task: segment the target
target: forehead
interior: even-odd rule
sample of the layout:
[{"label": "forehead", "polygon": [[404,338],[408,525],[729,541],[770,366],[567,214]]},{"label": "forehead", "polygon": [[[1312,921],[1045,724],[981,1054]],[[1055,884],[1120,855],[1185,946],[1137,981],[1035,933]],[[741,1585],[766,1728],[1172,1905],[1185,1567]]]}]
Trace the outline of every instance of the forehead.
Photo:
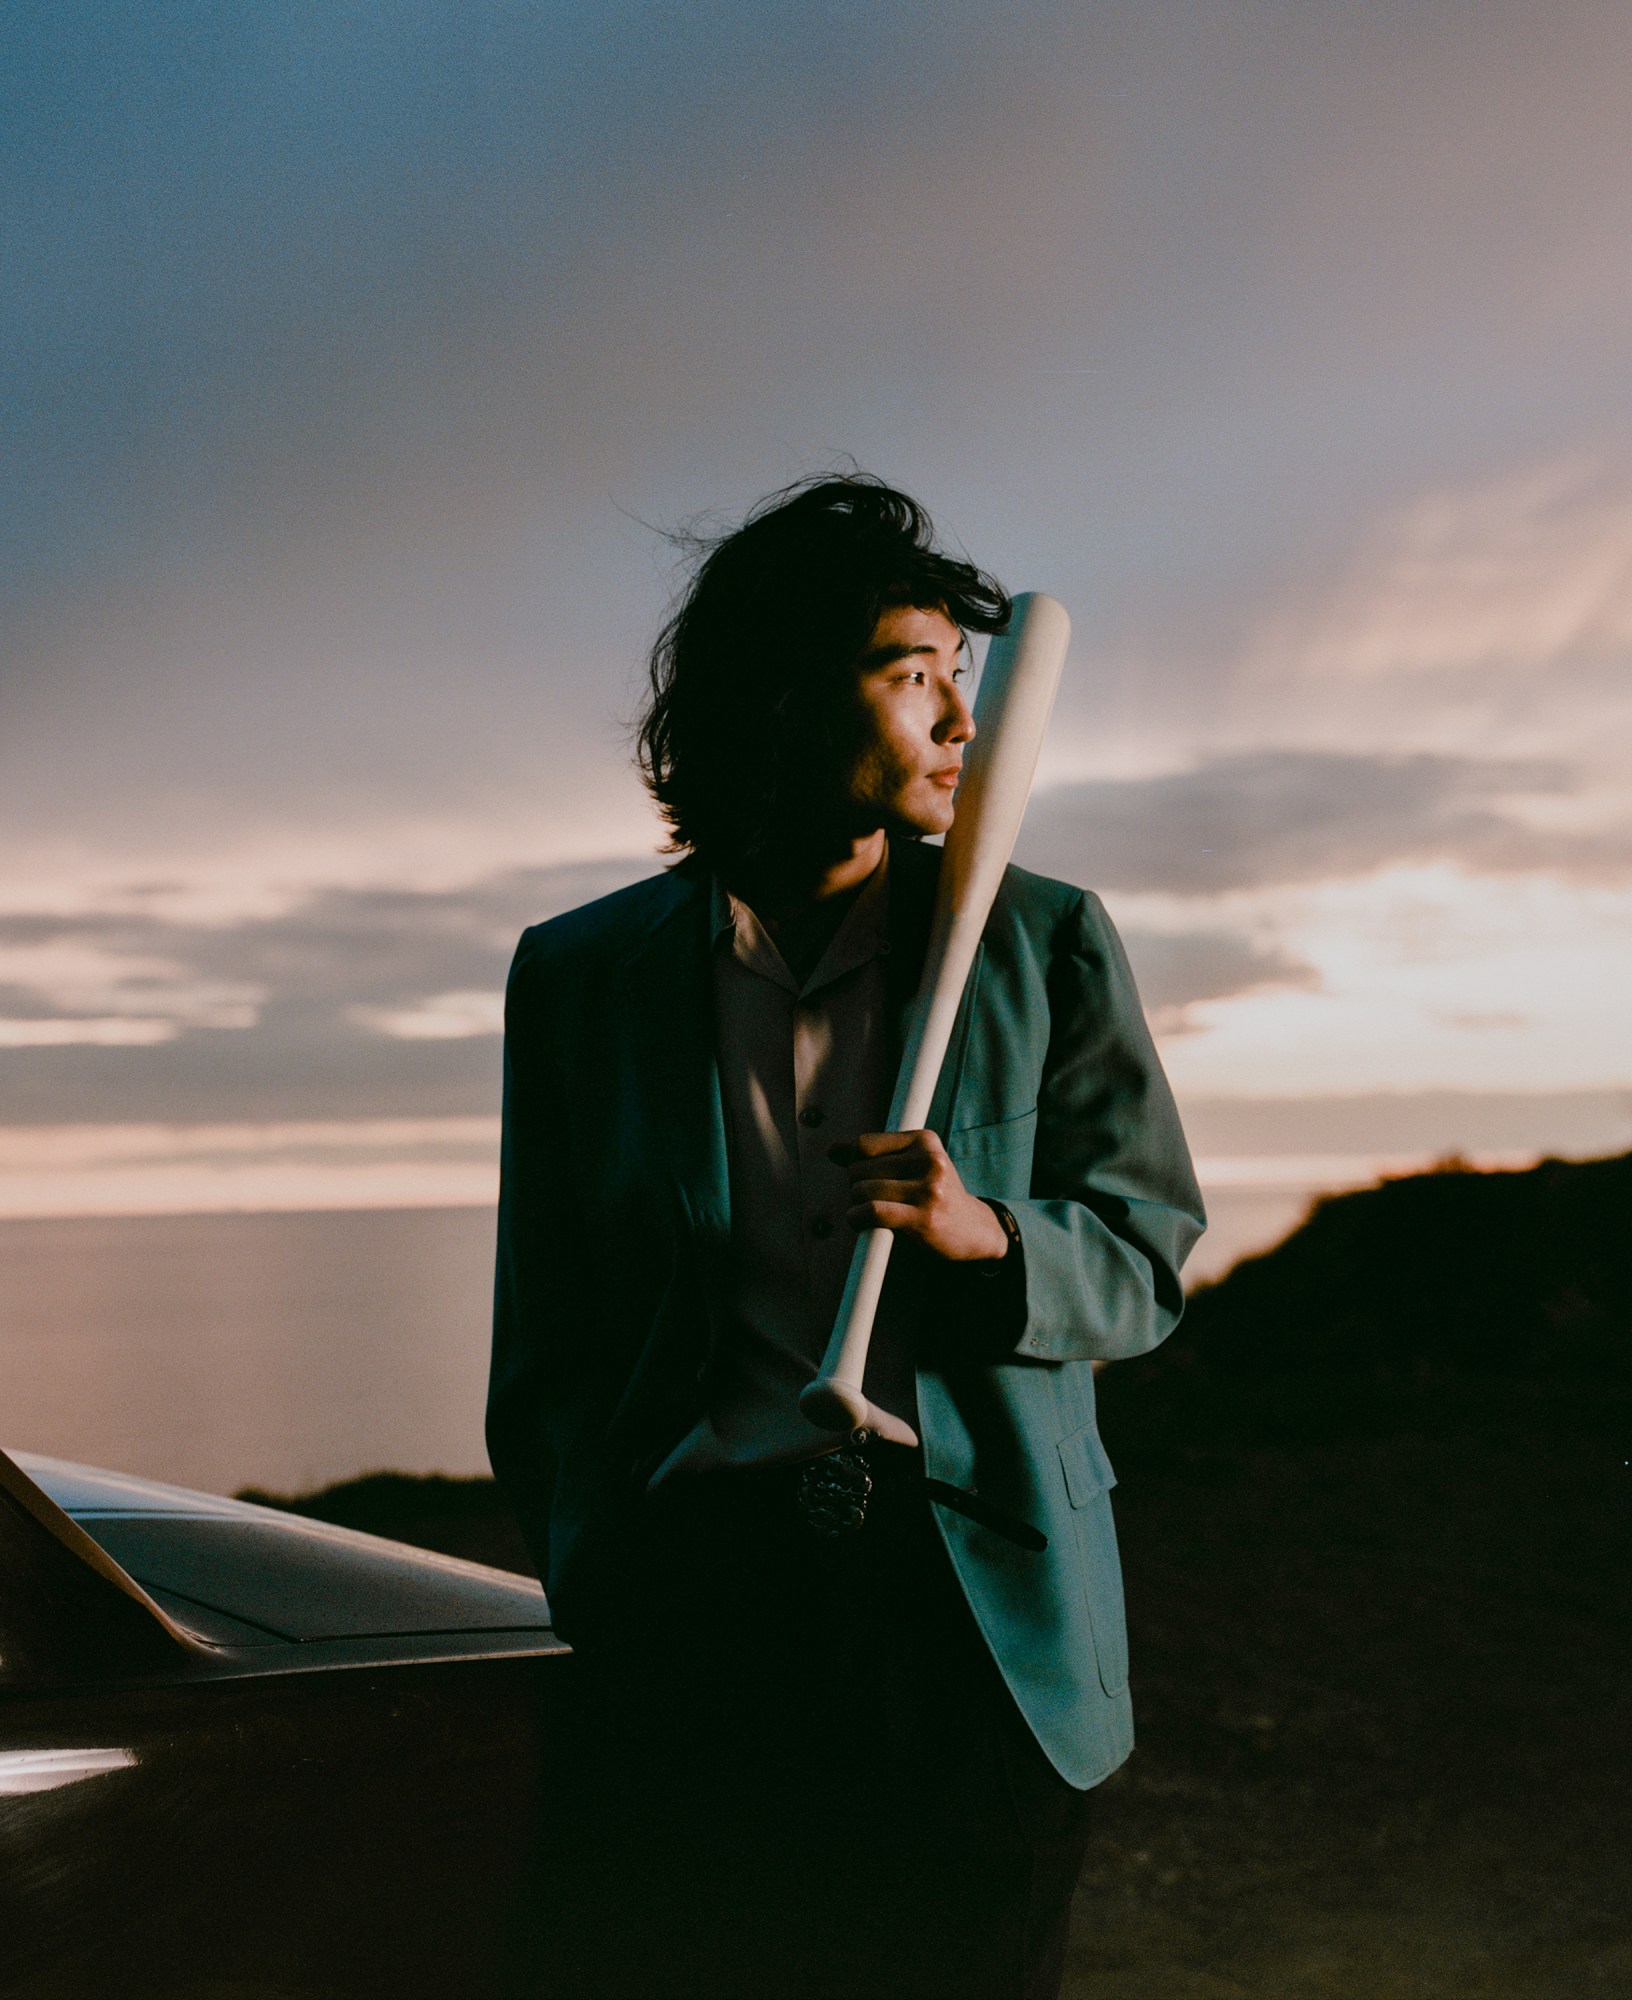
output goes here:
[{"label": "forehead", "polygon": [[962,631],[942,610],[906,605],[889,607],[880,616],[859,664],[865,672],[911,656],[944,661],[956,658],[965,643]]}]

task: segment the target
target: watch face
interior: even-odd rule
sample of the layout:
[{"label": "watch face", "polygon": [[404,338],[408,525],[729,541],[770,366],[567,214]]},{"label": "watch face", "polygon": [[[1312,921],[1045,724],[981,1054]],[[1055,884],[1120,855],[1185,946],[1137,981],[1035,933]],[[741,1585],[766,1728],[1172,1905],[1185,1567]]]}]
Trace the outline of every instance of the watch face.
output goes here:
[{"label": "watch face", "polygon": [[811,1530],[828,1537],[859,1531],[865,1523],[867,1502],[874,1483],[865,1460],[857,1450],[844,1447],[809,1462],[802,1470],[796,1496],[801,1515]]}]

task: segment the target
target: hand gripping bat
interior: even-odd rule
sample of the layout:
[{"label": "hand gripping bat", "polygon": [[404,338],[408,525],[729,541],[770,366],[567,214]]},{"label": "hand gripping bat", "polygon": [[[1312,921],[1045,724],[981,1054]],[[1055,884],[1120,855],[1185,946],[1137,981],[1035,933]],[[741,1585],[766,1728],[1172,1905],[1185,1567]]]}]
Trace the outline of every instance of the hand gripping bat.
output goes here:
[{"label": "hand gripping bat", "polygon": [[[923,1128],[979,940],[1020,828],[1066,652],[1070,626],[1064,607],[1046,594],[1030,593],[1016,597],[1009,627],[990,643],[974,710],[976,730],[966,755],[953,826],[946,837],[931,935],[922,978],[912,1009],[887,1130],[894,1132]],[[918,1438],[908,1423],[868,1401],[862,1386],[876,1312],[894,1240],[893,1231],[881,1227],[864,1232],[856,1245],[834,1330],[819,1373],[799,1397],[802,1414],[825,1430],[848,1431],[863,1428],[888,1441],[916,1446]]]}]

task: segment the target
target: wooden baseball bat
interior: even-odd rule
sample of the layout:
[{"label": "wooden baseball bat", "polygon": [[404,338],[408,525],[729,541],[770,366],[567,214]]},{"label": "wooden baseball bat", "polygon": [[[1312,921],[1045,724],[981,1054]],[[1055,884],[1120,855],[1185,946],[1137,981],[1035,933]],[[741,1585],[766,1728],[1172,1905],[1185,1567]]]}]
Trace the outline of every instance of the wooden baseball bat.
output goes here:
[{"label": "wooden baseball bat", "polygon": [[[1066,652],[1071,624],[1061,604],[1045,594],[1027,593],[1016,598],[1008,629],[990,643],[974,711],[976,729],[964,762],[953,825],[946,837],[932,929],[923,975],[908,1024],[902,1061],[886,1129],[895,1133],[924,1127],[978,943],[1020,828]],[[802,1414],[825,1430],[852,1431],[861,1428],[889,1441],[916,1446],[919,1438],[904,1420],[868,1401],[862,1386],[875,1317],[894,1239],[894,1232],[880,1227],[863,1233],[856,1246],[832,1337],[818,1375],[800,1394]]]}]

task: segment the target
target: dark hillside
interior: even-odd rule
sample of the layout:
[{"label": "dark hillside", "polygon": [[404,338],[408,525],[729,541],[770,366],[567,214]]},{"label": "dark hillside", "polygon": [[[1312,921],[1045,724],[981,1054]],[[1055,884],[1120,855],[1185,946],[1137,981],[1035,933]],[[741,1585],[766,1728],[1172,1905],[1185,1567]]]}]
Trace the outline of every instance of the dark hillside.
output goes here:
[{"label": "dark hillside", "polygon": [[1406,1379],[1448,1370],[1460,1373],[1627,1377],[1632,1356],[1632,1162],[1632,1155],[1583,1163],[1546,1160],[1526,1172],[1478,1172],[1452,1161],[1435,1171],[1320,1200],[1304,1224],[1276,1249],[1244,1261],[1193,1298],[1178,1353],[1249,1375],[1364,1371]]},{"label": "dark hillside", "polygon": [[1127,1579],[1141,1750],[1106,1789],[1102,1838],[1078,1903],[1077,1991],[1098,2000],[1408,2000],[1555,2000],[1632,1995],[1632,1716],[1627,1699],[1632,1603],[1632,1157],[1487,1175],[1455,1167],[1323,1201],[1287,1241],[1200,1292],[1164,1350],[1102,1376],[1102,1428],[1121,1480],[1116,1497]]}]

